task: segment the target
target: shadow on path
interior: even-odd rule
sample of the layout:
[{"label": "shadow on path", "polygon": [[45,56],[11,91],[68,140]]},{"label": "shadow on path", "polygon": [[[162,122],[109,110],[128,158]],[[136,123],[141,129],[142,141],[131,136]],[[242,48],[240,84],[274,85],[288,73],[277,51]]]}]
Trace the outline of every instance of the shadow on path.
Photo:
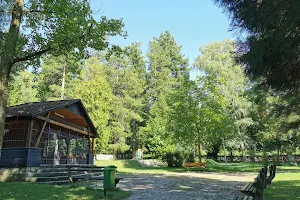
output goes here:
[{"label": "shadow on path", "polygon": [[234,174],[218,173],[173,173],[175,174],[161,175],[142,174],[125,176],[123,180],[117,186],[122,190],[134,192],[127,200],[135,200],[139,199],[148,200],[155,200],[157,199],[162,200],[167,199],[178,200],[182,199],[195,200],[232,200],[234,196],[239,195],[239,189],[247,182],[252,181],[256,174],[248,173],[238,173]]}]

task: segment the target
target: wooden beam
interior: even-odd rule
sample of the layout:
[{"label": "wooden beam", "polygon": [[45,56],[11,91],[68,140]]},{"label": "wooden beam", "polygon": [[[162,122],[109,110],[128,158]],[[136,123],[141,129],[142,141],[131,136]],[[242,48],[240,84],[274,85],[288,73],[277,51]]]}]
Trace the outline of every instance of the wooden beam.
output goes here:
[{"label": "wooden beam", "polygon": [[[45,128],[47,124],[47,121],[45,121],[43,125],[39,135],[36,142],[35,146],[37,149],[37,145],[38,146],[43,133]],[[49,119],[51,113],[50,111],[47,115],[47,119]]]},{"label": "wooden beam", "polygon": [[31,146],[32,135],[33,129],[33,124],[34,120],[30,120],[28,126],[27,139],[26,143],[26,147],[30,148]]},{"label": "wooden beam", "polygon": [[74,127],[67,125],[63,123],[59,122],[56,121],[51,119],[47,119],[47,118],[42,116],[38,116],[35,118],[43,120],[51,124],[52,124],[65,128],[69,130],[73,130],[73,131],[87,135],[88,135],[88,132],[84,131]]}]

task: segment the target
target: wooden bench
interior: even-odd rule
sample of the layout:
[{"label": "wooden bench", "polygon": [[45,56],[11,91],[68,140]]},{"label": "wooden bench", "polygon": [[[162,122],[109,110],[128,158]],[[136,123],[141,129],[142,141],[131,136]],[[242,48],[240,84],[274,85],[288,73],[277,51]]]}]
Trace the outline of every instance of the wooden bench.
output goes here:
[{"label": "wooden bench", "polygon": [[206,168],[207,167],[207,163],[195,162],[197,163],[184,163],[184,167],[193,167],[202,168]]},{"label": "wooden bench", "polygon": [[251,196],[238,196],[233,199],[235,200],[253,200],[253,197]]},{"label": "wooden bench", "polygon": [[268,169],[267,166],[263,167],[260,171],[254,182],[249,183],[243,186],[243,187],[240,191],[245,195],[241,195],[234,198],[234,200],[252,200],[250,199],[258,200],[262,200],[263,198],[263,194],[264,190],[267,186],[268,183],[269,185],[274,178],[276,174],[276,165],[274,164],[270,166],[270,174],[268,177],[267,174],[268,174],[267,169]]},{"label": "wooden bench", "polygon": [[252,200],[250,199],[258,200],[262,200],[263,198],[264,182],[262,178],[264,175],[261,171],[260,174],[256,177],[254,182],[252,184],[248,184],[246,188],[245,187],[242,189],[245,189],[240,191],[247,195],[240,195],[234,198],[234,200]]},{"label": "wooden bench", "polygon": [[269,171],[269,176],[266,177],[267,184],[271,184],[272,180],[275,178],[276,174],[276,164],[274,164],[269,167],[270,171],[269,169],[270,173]]},{"label": "wooden bench", "polygon": [[243,186],[243,187],[240,191],[245,195],[240,195],[234,198],[234,200],[249,200],[253,199],[258,200],[262,200],[263,198],[263,193],[265,186],[266,182],[266,178],[265,173],[266,175],[266,171],[265,167],[261,169],[258,175],[255,179],[254,182],[249,183]]}]

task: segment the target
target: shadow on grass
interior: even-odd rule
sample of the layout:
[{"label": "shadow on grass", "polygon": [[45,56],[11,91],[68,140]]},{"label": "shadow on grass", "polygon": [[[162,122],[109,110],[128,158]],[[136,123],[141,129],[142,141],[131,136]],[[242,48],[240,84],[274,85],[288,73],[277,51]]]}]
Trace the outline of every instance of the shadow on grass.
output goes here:
[{"label": "shadow on grass", "polygon": [[295,200],[300,199],[300,173],[278,173],[272,183],[265,191],[264,199],[267,200]]},{"label": "shadow on grass", "polygon": [[119,190],[114,191],[108,193],[105,198],[103,190],[99,190],[92,189],[88,187],[89,183],[85,183],[66,185],[62,186],[54,185],[47,185],[31,183],[23,182],[0,182],[0,199],[11,200],[24,200],[22,199],[31,200],[51,200],[55,199],[60,200],[72,200],[76,199],[89,200],[97,200],[102,199],[107,200],[105,199],[116,200],[123,199],[130,196],[130,192],[127,192]]}]

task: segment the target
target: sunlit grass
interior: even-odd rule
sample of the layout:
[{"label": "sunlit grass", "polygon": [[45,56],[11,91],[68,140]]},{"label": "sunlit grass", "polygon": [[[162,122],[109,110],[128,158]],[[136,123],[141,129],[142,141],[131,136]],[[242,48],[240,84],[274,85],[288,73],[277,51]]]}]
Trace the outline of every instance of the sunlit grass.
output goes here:
[{"label": "sunlit grass", "polygon": [[19,182],[0,182],[0,199],[3,200],[57,200],[97,200],[101,199],[106,200],[116,200],[123,199],[129,196],[131,194],[128,192],[118,190],[114,191],[108,193],[105,198],[103,190],[97,189],[92,189],[89,187],[89,183],[85,183],[83,182],[78,184],[74,184],[61,186],[53,185],[48,185],[31,183],[25,182],[27,183]]},{"label": "sunlit grass", "polygon": [[288,172],[290,173],[278,173],[272,183],[265,191],[264,199],[267,200],[295,200],[300,199],[300,172],[296,172],[292,173]]},{"label": "sunlit grass", "polygon": [[[262,163],[228,163],[226,166],[225,163],[219,163],[209,159],[207,160],[208,166],[207,168],[185,168],[181,167],[181,168],[159,167],[142,167],[134,160],[113,160],[99,161],[95,161],[95,162],[98,166],[102,166],[113,165],[117,166],[117,170],[120,172],[129,173],[159,173],[164,174],[162,173],[179,172],[198,171],[221,172],[259,172],[263,165]],[[278,166],[277,169],[280,170],[299,171],[300,173],[300,167],[290,166]]]}]

